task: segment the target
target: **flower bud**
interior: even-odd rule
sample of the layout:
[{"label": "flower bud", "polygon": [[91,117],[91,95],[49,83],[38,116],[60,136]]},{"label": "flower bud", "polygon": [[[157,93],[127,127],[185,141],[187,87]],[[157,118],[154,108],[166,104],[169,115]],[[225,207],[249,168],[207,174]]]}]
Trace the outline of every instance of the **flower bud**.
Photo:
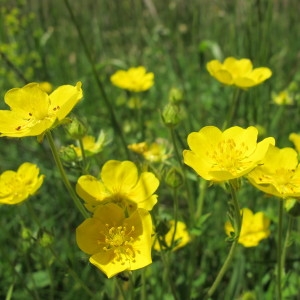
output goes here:
[{"label": "flower bud", "polygon": [[75,139],[79,139],[83,138],[86,134],[87,133],[87,129],[85,125],[79,120],[75,117],[73,118],[72,118],[70,123],[66,125],[66,129],[71,138]]},{"label": "flower bud", "polygon": [[170,103],[168,104],[167,104],[163,110],[162,115],[162,119],[165,125],[169,127],[174,127],[181,122],[182,118],[182,115],[180,111],[180,107],[177,105]]},{"label": "flower bud", "polygon": [[180,172],[180,171],[173,167],[167,172],[165,180],[166,184],[173,188],[177,188],[183,184],[183,178],[181,173]]},{"label": "flower bud", "polygon": [[183,92],[180,90],[176,88],[172,88],[169,93],[169,102],[173,104],[178,104],[183,101]]}]

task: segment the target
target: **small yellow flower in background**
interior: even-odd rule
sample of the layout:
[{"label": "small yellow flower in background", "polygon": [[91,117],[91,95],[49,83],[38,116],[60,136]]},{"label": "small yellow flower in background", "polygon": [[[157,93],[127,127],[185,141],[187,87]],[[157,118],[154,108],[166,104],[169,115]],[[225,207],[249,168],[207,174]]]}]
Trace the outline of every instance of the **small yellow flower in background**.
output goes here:
[{"label": "small yellow flower in background", "polygon": [[5,102],[10,108],[10,110],[0,110],[0,136],[15,137],[38,136],[42,134],[47,130],[52,128],[56,122],[64,119],[82,97],[81,81],[76,84],[76,86],[64,85],[59,87],[49,95],[39,87],[39,83],[32,83],[28,84],[22,88],[15,88],[8,91],[5,95]]},{"label": "small yellow flower in background", "polygon": [[[270,233],[269,227],[270,223],[270,219],[262,212],[258,212],[254,214],[251,210],[247,208],[241,209],[242,219],[242,225],[240,234],[238,242],[245,247],[254,247],[258,245],[260,241],[269,237]],[[234,230],[229,220],[225,224],[225,231],[228,236],[230,236],[230,233],[235,231]]]},{"label": "small yellow flower in background", "polygon": [[237,126],[232,127],[222,132],[221,130],[213,126],[207,126],[202,128],[199,132],[193,132],[188,135],[188,144],[191,150],[183,150],[184,163],[192,168],[202,177],[207,180],[218,182],[226,181],[244,176],[257,166],[261,162],[265,155],[270,144],[275,144],[274,138],[269,137],[258,143],[257,140],[258,131],[255,127],[251,126],[245,129]]},{"label": "small yellow flower in background", "polygon": [[170,146],[168,146],[167,141],[164,139],[157,139],[155,142],[150,144],[146,142],[136,143],[129,145],[128,144],[128,148],[134,152],[139,154],[143,156],[145,160],[147,160],[151,162],[163,162],[168,159],[171,155]]},{"label": "small yellow flower in background", "polygon": [[234,85],[240,88],[245,89],[261,84],[264,81],[271,77],[272,73],[269,68],[263,67],[253,69],[253,66],[251,60],[243,58],[244,59],[237,59],[233,57],[227,57],[223,63],[217,60],[213,60],[207,63],[207,69],[211,76],[215,78],[220,82],[226,85]]},{"label": "small yellow flower in background", "polygon": [[270,146],[262,163],[247,175],[248,181],[258,189],[266,193],[283,199],[291,197],[300,198],[300,169],[297,152],[291,148],[284,148],[280,149],[274,146]]},{"label": "small yellow flower in background", "polygon": [[3,204],[11,204],[9,205],[17,204],[22,202],[32,195],[39,189],[43,182],[44,175],[39,175],[39,171],[38,167],[34,164],[26,162],[19,167],[17,171],[8,170],[3,172],[0,176],[0,203]]},{"label": "small yellow flower in background", "polygon": [[157,202],[157,197],[154,193],[157,189],[159,185],[159,181],[152,172],[142,172],[140,175],[136,166],[132,161],[124,161],[110,160],[104,164],[100,173],[100,180],[90,175],[84,175],[79,178],[76,185],[76,193],[85,201],[85,205],[89,211],[93,212],[97,206],[109,203],[110,202],[117,204],[124,209],[130,214],[138,208],[142,208],[150,211]]},{"label": "small yellow flower in background", "polygon": [[[85,155],[87,156],[91,156],[96,154],[102,151],[105,143],[105,135],[103,131],[101,131],[97,139],[97,141],[94,136],[87,135],[82,138],[83,147],[85,151]],[[82,159],[82,153],[81,148],[77,146],[73,146],[72,148],[73,148],[78,158]]]},{"label": "small yellow flower in background", "polygon": [[291,133],[289,136],[289,140],[292,142],[293,142],[294,145],[297,152],[300,153],[300,134],[295,133]]},{"label": "small yellow flower in background", "polygon": [[293,105],[294,103],[294,101],[290,94],[287,90],[284,90],[277,94],[273,93],[272,94],[272,102],[277,105]]},{"label": "small yellow flower in background", "polygon": [[122,89],[124,89],[133,92],[142,92],[150,89],[154,84],[154,74],[151,72],[147,73],[145,67],[141,66],[134,68],[129,68],[127,71],[123,70],[119,70],[113,74],[110,78],[112,84]]},{"label": "small yellow flower in background", "polygon": [[50,83],[46,81],[42,82],[39,82],[39,86],[42,90],[48,94],[50,94],[53,90],[53,85]]},{"label": "small yellow flower in background", "polygon": [[191,239],[186,227],[185,223],[181,221],[177,221],[176,230],[175,236],[174,234],[175,226],[175,220],[170,220],[169,223],[170,228],[166,235],[164,237],[165,246],[159,242],[157,238],[155,239],[153,248],[158,251],[165,250],[166,246],[170,248],[172,243],[173,237],[174,236],[174,238],[172,251],[176,251],[178,249],[183,247],[188,243],[189,243]]},{"label": "small yellow flower in background", "polygon": [[91,256],[89,261],[103,272],[109,278],[125,270],[134,270],[142,268],[152,263],[151,254],[151,246],[152,222],[151,217],[148,211],[143,209],[138,209],[128,217],[125,216],[124,210],[117,205],[111,203],[97,208],[92,218],[86,219],[76,230],[76,237],[77,243],[80,249]]}]

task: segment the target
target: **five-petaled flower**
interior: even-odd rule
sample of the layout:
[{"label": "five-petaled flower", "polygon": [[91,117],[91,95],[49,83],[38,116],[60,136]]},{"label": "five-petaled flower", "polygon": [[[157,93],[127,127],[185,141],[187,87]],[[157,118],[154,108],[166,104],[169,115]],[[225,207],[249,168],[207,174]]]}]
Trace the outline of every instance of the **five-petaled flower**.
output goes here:
[{"label": "five-petaled flower", "polygon": [[215,78],[220,82],[226,85],[233,85],[243,89],[246,89],[258,85],[264,81],[271,77],[272,73],[269,68],[263,67],[253,69],[253,66],[251,60],[243,58],[244,59],[237,59],[233,57],[227,57],[223,63],[217,60],[213,60],[207,63],[207,69],[211,76]]},{"label": "five-petaled flower", "polygon": [[[245,247],[253,247],[257,246],[262,239],[266,239],[270,234],[269,226],[270,224],[270,219],[262,212],[258,212],[254,214],[251,210],[247,208],[241,209],[242,221],[242,225],[240,235],[238,241],[241,244]],[[229,220],[225,224],[225,232],[229,237],[234,230]]]},{"label": "five-petaled flower", "polygon": [[40,87],[38,83],[30,83],[21,88],[14,88],[8,91],[5,95],[5,102],[10,108],[10,110],[0,110],[0,136],[15,137],[38,136],[42,134],[53,127],[67,116],[73,108],[82,97],[81,82],[77,82],[76,86],[66,85],[60,86],[49,95]]},{"label": "five-petaled flower", "polygon": [[252,126],[245,129],[235,126],[227,129],[223,132],[215,126],[207,126],[202,128],[199,132],[193,132],[188,135],[188,144],[191,150],[184,150],[183,155],[184,159],[184,163],[192,168],[202,177],[207,180],[218,182],[226,181],[244,176],[257,166],[261,162],[265,155],[270,144],[274,145],[275,141],[273,137],[266,138],[262,141],[257,143],[257,138],[258,132],[256,128]]},{"label": "five-petaled flower", "polygon": [[39,175],[39,171],[38,167],[34,164],[26,162],[19,166],[18,171],[8,170],[3,172],[0,176],[0,203],[3,204],[11,204],[9,205],[17,204],[22,202],[32,195],[39,189],[43,182],[44,175]]},{"label": "five-petaled flower", "polygon": [[123,70],[119,70],[113,74],[110,78],[112,84],[122,89],[124,89],[133,92],[142,92],[148,90],[153,86],[154,82],[154,74],[151,72],[147,73],[145,67],[141,66],[134,68],[129,68],[127,71]]},{"label": "five-petaled flower", "polygon": [[[176,251],[178,249],[183,247],[188,243],[190,242],[191,238],[184,222],[180,221],[177,221],[176,227],[176,231],[174,234],[175,228],[175,220],[171,220],[167,223],[170,227],[168,231],[164,237],[157,237],[154,239],[154,243],[153,248],[158,251],[164,250],[172,247],[172,251]],[[161,242],[160,240],[159,242],[158,238],[162,238]]]},{"label": "five-petaled flower", "polygon": [[248,181],[258,189],[270,195],[285,199],[290,197],[295,198],[300,198],[300,169],[297,152],[291,148],[284,148],[280,149],[274,146],[270,146],[262,163],[247,175]]},{"label": "five-petaled flower", "polygon": [[95,212],[92,218],[86,219],[76,230],[76,237],[77,243],[80,249],[91,256],[89,260],[93,264],[106,274],[107,277],[109,278],[125,270],[134,270],[142,268],[152,263],[151,254],[151,246],[152,222],[151,217],[148,211],[144,209],[138,209],[128,217],[122,208],[115,204],[109,202],[109,204],[98,207]]},{"label": "five-petaled flower", "polygon": [[124,161],[110,160],[104,164],[100,173],[100,180],[90,175],[84,175],[79,178],[76,185],[76,193],[85,201],[85,205],[89,211],[93,212],[97,206],[112,202],[118,205],[124,209],[130,214],[138,208],[142,208],[150,211],[157,201],[157,195],[153,194],[159,186],[159,181],[152,172],[142,172],[139,176],[137,166],[132,161]]}]

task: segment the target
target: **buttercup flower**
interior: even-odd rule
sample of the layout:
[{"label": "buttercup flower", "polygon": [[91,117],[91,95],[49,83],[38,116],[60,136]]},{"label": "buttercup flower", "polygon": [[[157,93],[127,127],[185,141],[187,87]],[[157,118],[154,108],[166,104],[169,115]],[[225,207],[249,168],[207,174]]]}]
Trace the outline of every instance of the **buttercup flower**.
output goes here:
[{"label": "buttercup flower", "polygon": [[297,152],[299,153],[300,151],[300,134],[295,133],[291,133],[289,136],[289,141],[290,139],[291,143],[292,141],[295,147]]},{"label": "buttercup flower", "polygon": [[272,100],[274,104],[279,105],[293,105],[294,103],[293,99],[288,91],[289,90],[284,90],[277,94],[273,93],[272,96]]},{"label": "buttercup flower", "polygon": [[[178,249],[183,247],[188,243],[189,243],[191,239],[186,227],[185,223],[181,221],[177,221],[176,230],[175,235],[174,235],[175,225],[175,220],[170,220],[169,223],[170,228],[166,235],[164,237],[164,243],[165,243],[167,247],[171,247],[172,241],[174,236],[174,238],[172,251],[176,251]],[[164,244],[159,242],[156,238],[153,246],[155,250],[160,251],[167,248],[163,245]]]},{"label": "buttercup flower", "polygon": [[77,243],[80,249],[91,256],[89,260],[92,264],[99,268],[109,278],[125,270],[134,270],[142,268],[152,263],[151,254],[151,243],[152,223],[150,214],[145,209],[137,209],[133,214],[128,217],[125,216],[124,210],[115,204],[110,203],[97,208],[92,218],[86,219],[76,230],[76,237]]},{"label": "buttercup flower", "polygon": [[168,148],[167,141],[163,139],[157,139],[155,142],[150,144],[146,142],[137,143],[129,145],[128,146],[129,149],[141,155],[147,160],[151,162],[162,162],[169,158],[171,156],[171,152]]},{"label": "buttercup flower", "polygon": [[284,148],[280,149],[274,146],[270,146],[266,155],[261,164],[248,174],[247,177],[251,184],[260,190],[268,194],[281,198],[295,197],[296,198],[300,197],[300,169],[298,161],[298,154],[293,148]]},{"label": "buttercup flower", "polygon": [[244,58],[239,60],[233,57],[227,57],[223,63],[217,60],[213,60],[207,63],[207,69],[211,76],[215,78],[220,82],[226,85],[234,85],[240,88],[245,89],[255,86],[261,83],[271,77],[272,73],[269,68],[263,67],[253,69],[252,61]]},{"label": "buttercup flower", "polygon": [[53,88],[52,84],[46,81],[42,82],[39,82],[39,87],[48,94],[50,94],[53,90]]},{"label": "buttercup flower", "polygon": [[[258,212],[254,214],[251,210],[247,208],[241,209],[242,219],[242,225],[240,234],[238,242],[245,247],[253,247],[257,246],[262,239],[269,237],[270,233],[269,227],[270,223],[270,219],[266,217],[263,212]],[[225,231],[228,236],[230,236],[230,233],[235,231],[229,221],[225,222]]]},{"label": "buttercup flower", "polygon": [[75,85],[77,86],[65,85],[59,87],[49,95],[41,89],[38,83],[32,83],[28,84],[22,88],[15,88],[8,91],[5,95],[5,102],[10,108],[10,110],[0,110],[0,137],[8,136],[9,137],[14,137],[37,136],[42,134],[47,130],[55,126],[56,123],[64,119],[82,97],[81,83],[79,82]]},{"label": "buttercup flower", "polygon": [[[105,143],[105,135],[103,131],[101,131],[97,139],[97,141],[94,136],[90,136],[88,135],[83,137],[82,139],[83,147],[85,151],[85,155],[87,156],[91,156],[96,154],[102,151],[103,148]],[[82,158],[82,152],[80,147],[74,146],[73,147],[74,151],[75,151],[78,158]]]},{"label": "buttercup flower", "polygon": [[251,126],[246,129],[236,126],[229,128],[223,132],[215,126],[207,126],[202,128],[199,132],[192,132],[188,137],[187,141],[191,150],[183,150],[184,163],[192,168],[202,177],[207,180],[218,182],[226,181],[244,176],[257,166],[263,159],[267,151],[270,144],[274,145],[275,141],[273,137],[266,138],[257,144],[257,138],[258,132],[256,128]]},{"label": "buttercup flower", "polygon": [[133,92],[141,92],[145,91],[149,89],[153,86],[154,82],[154,75],[152,72],[146,73],[146,71],[145,67],[141,66],[135,68],[131,68],[126,71],[122,70],[119,70],[113,74],[110,78],[112,84],[122,89],[124,89]]},{"label": "buttercup flower", "polygon": [[159,186],[159,181],[152,172],[143,172],[139,175],[136,165],[130,161],[122,161],[110,160],[104,164],[100,173],[100,180],[90,175],[84,175],[79,178],[76,187],[77,194],[83,199],[88,210],[93,212],[97,206],[112,202],[118,205],[124,209],[130,214],[138,208],[142,208],[150,211],[157,201],[157,195],[153,194]]},{"label": "buttercup flower", "polygon": [[44,175],[39,175],[39,171],[38,167],[34,164],[26,162],[19,167],[17,171],[8,170],[3,172],[0,176],[0,204],[17,204],[22,202],[35,193],[39,189],[43,182]]}]

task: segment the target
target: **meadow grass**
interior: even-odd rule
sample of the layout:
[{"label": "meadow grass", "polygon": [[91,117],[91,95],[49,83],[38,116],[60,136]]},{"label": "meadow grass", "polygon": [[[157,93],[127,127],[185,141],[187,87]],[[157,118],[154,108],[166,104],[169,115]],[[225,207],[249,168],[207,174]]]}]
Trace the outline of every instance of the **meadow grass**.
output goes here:
[{"label": "meadow grass", "polygon": [[[187,135],[208,125],[222,127],[231,105],[233,89],[218,82],[208,74],[205,65],[212,59],[224,59],[229,56],[251,59],[254,66],[266,66],[272,70],[273,76],[261,85],[240,93],[228,126],[238,125],[245,128],[251,125],[262,128],[260,138],[274,136],[277,147],[294,147],[288,138],[291,132],[299,132],[299,62],[297,1],[234,1],[177,0],[171,1],[144,0],[118,1],[97,0],[71,1],[0,0],[0,50],[1,60],[0,73],[1,99],[9,89],[22,86],[29,82],[49,81],[55,87],[82,81],[84,98],[71,113],[86,125],[89,134],[97,136],[102,129],[111,142],[85,165],[70,162],[64,166],[72,186],[85,171],[97,177],[105,161],[112,159],[134,161],[141,169],[152,171],[159,178],[158,202],[151,213],[156,226],[175,216],[187,224],[193,240],[179,251],[152,252],[153,264],[131,274],[110,279],[88,261],[88,256],[77,247],[74,230],[83,220],[83,215],[76,208],[66,191],[46,140],[38,144],[35,137],[20,139],[1,138],[0,143],[1,162],[0,171],[15,170],[25,161],[37,164],[46,178],[39,192],[24,203],[15,206],[1,205],[0,266],[0,299],[35,299],[165,299],[298,299],[299,273],[299,221],[282,209],[281,200],[267,196],[244,181],[237,194],[240,207],[248,207],[256,211],[264,211],[271,221],[270,236],[256,247],[246,248],[238,244],[234,256],[213,295],[207,294],[227,256],[231,243],[227,241],[224,229],[231,195],[225,185],[210,185],[183,163],[182,152],[187,146]],[[112,85],[109,78],[117,70],[142,65],[155,74],[155,85],[148,91],[140,94],[142,105],[140,110],[128,107],[128,93]],[[166,162],[158,165],[145,162],[137,155],[128,150],[127,145],[144,141],[154,142],[158,138],[165,138],[173,148],[172,157]],[[179,121],[176,126],[166,126],[162,117],[172,87],[183,92],[183,100],[180,104]],[[290,106],[272,104],[272,96],[291,86],[295,102]],[[52,131],[56,148],[74,143],[63,126]],[[284,267],[278,285],[278,250],[284,248]],[[166,176],[172,172],[179,177],[180,186],[170,186]],[[282,232],[278,240],[278,227],[282,221]],[[0,101],[0,109],[7,109],[4,101]]]}]

